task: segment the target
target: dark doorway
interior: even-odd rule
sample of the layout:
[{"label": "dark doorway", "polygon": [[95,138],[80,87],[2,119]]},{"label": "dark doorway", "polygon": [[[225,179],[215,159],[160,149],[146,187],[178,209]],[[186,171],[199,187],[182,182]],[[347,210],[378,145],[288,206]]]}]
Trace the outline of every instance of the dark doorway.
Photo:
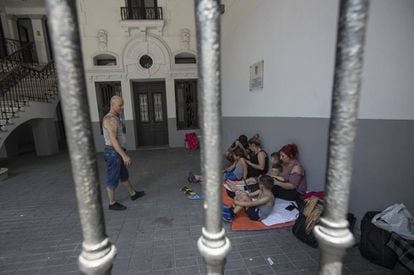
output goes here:
[{"label": "dark doorway", "polygon": [[2,25],[2,21],[0,17],[0,58],[5,58],[3,57],[7,56],[6,40],[4,34],[3,26]]},{"label": "dark doorway", "polygon": [[168,144],[168,126],[166,108],[166,101],[165,82],[135,82],[133,85],[136,119],[137,131],[137,142],[138,146],[160,146]]},{"label": "dark doorway", "polygon": [[30,45],[28,44],[32,44],[33,45],[29,48],[28,48],[22,52],[23,57],[23,61],[26,62],[32,63],[33,62],[37,62],[37,57],[35,48],[34,43],[34,39],[32,23],[30,18],[18,18],[17,23],[17,27],[19,38],[21,42],[21,47],[24,47]]}]

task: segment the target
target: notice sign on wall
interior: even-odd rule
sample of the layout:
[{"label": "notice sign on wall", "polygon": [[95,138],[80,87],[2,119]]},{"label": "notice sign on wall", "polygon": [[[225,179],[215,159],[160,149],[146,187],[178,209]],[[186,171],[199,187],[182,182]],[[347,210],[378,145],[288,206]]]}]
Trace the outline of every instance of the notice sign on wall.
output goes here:
[{"label": "notice sign on wall", "polygon": [[250,66],[250,78],[249,91],[253,91],[255,90],[262,89],[263,87],[263,81],[264,65],[264,61],[262,60]]}]

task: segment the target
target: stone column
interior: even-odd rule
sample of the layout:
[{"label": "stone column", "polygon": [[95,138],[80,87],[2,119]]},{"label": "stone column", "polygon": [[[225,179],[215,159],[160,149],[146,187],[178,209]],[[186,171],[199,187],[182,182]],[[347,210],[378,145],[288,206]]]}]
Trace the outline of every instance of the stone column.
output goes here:
[{"label": "stone column", "polygon": [[38,58],[38,62],[41,63],[47,63],[49,62],[49,58],[47,40],[47,35],[45,32],[44,23],[44,16],[31,16],[31,18],[33,33],[34,41]]},{"label": "stone column", "polygon": [[8,15],[7,20],[8,18],[8,23],[9,37],[6,38],[14,39],[18,40],[19,38],[17,26],[17,17],[13,15]]},{"label": "stone column", "polygon": [[122,96],[124,100],[124,120],[126,129],[127,141],[127,150],[135,150],[137,146],[136,143],[136,133],[135,112],[133,98],[133,94],[132,87],[131,83],[129,79],[123,79],[121,82]]},{"label": "stone column", "polygon": [[55,119],[53,118],[44,118],[42,119],[36,119],[31,122],[35,146],[37,156],[52,155],[59,152],[59,150],[56,130]]}]

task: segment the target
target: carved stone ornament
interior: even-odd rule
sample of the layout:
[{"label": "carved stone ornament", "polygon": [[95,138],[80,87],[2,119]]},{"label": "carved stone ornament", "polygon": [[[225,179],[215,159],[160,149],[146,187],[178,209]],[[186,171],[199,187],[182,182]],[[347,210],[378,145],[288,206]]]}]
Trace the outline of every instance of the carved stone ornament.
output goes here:
[{"label": "carved stone ornament", "polygon": [[108,49],[107,48],[108,38],[107,31],[103,29],[99,29],[97,33],[97,38],[98,48],[103,51]]},{"label": "carved stone ornament", "polygon": [[191,34],[190,30],[187,28],[183,28],[180,33],[180,37],[183,49],[189,49],[190,46]]}]

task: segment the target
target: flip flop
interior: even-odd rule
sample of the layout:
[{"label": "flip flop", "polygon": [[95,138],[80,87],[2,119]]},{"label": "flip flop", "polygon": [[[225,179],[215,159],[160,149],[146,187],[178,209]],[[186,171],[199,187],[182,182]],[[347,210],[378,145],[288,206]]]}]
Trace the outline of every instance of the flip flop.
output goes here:
[{"label": "flip flop", "polygon": [[202,197],[200,195],[196,194],[194,195],[187,196],[188,199],[193,200],[202,200]]},{"label": "flip flop", "polygon": [[183,193],[190,196],[193,196],[197,194],[195,192],[191,190],[188,190]]},{"label": "flip flop", "polygon": [[183,192],[192,191],[191,188],[187,187],[188,186],[183,186],[179,191]]}]

